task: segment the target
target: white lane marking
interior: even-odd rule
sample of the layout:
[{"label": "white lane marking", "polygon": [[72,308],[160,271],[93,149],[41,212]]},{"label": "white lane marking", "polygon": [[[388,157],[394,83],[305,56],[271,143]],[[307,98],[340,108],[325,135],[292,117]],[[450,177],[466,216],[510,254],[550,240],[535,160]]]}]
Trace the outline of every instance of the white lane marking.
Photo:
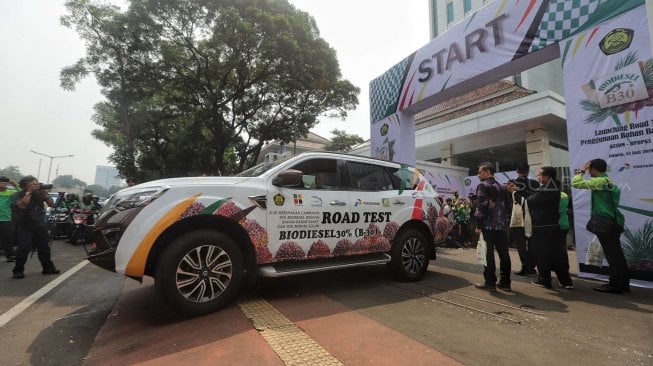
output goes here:
[{"label": "white lane marking", "polygon": [[0,328],[1,328],[10,321],[50,291],[89,263],[89,260],[84,260],[81,262],[40,289],[32,294],[0,316]]}]

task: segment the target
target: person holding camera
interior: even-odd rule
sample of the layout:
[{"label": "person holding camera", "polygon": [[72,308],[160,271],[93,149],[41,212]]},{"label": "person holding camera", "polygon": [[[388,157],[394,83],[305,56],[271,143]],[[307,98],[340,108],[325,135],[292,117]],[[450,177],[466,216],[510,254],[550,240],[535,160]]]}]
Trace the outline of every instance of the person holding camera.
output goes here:
[{"label": "person holding camera", "polygon": [[59,274],[60,271],[56,269],[51,259],[48,230],[44,218],[45,212],[44,207],[44,203],[51,207],[55,204],[46,190],[52,186],[40,184],[36,178],[32,176],[25,176],[19,182],[20,191],[16,192],[12,197],[12,201],[11,205],[14,222],[16,226],[18,243],[18,247],[15,266],[13,270],[13,278],[17,279],[24,278],[24,266],[27,260],[30,250],[33,246],[38,252],[38,258],[43,268],[42,274]]}]

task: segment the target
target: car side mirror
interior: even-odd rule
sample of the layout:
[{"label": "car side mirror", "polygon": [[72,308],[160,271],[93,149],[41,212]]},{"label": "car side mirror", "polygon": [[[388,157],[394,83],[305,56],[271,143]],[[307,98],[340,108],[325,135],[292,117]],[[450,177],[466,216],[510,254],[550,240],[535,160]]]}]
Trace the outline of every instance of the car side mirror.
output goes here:
[{"label": "car side mirror", "polygon": [[298,170],[293,169],[289,169],[281,172],[272,180],[272,184],[276,186],[283,187],[295,187],[303,185],[302,180],[303,172]]}]

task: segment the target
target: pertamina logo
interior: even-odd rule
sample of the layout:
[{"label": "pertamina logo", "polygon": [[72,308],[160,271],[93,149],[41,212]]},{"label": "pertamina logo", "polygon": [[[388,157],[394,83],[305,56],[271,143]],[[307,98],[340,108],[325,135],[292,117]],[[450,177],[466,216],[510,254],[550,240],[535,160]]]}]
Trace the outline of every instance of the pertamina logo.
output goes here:
[{"label": "pertamina logo", "polygon": [[630,47],[631,43],[633,39],[634,32],[632,29],[622,28],[616,28],[608,33],[604,38],[600,41],[599,46],[602,52],[607,55],[611,55],[622,51]]}]

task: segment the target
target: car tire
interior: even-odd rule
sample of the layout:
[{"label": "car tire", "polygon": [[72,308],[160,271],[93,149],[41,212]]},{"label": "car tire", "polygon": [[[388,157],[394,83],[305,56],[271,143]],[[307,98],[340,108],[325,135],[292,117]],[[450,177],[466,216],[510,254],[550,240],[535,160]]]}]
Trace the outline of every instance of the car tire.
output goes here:
[{"label": "car tire", "polygon": [[212,313],[223,307],[234,298],[242,281],[244,269],[242,253],[234,241],[224,234],[214,230],[200,230],[183,235],[172,242],[158,260],[155,279],[155,285],[164,300],[172,310],[183,316],[194,317]]},{"label": "car tire", "polygon": [[413,281],[417,281],[421,279],[425,273],[428,267],[429,261],[427,254],[427,241],[423,234],[419,231],[414,229],[408,229],[399,233],[394,240],[391,251],[391,259],[389,267],[394,277],[401,281],[409,282]]}]

